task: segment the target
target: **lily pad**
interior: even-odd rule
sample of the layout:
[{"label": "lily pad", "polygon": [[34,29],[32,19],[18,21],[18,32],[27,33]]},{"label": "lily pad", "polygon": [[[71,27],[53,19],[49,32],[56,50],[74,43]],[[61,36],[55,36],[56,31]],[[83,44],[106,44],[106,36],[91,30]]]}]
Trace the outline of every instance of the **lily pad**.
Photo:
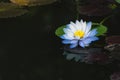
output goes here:
[{"label": "lily pad", "polygon": [[45,5],[50,4],[56,1],[57,0],[9,0],[13,3],[21,6],[32,6],[41,5]]},{"label": "lily pad", "polygon": [[67,25],[64,25],[60,27],[55,31],[55,33],[58,37],[64,34],[63,28],[67,27],[65,26]]},{"label": "lily pad", "polygon": [[97,28],[97,32],[99,32],[95,35],[97,36],[104,35],[107,31],[107,27],[103,25],[99,25]]},{"label": "lily pad", "polygon": [[2,3],[4,2],[0,3],[0,18],[6,18],[13,17],[20,16],[28,12],[27,10],[23,9],[19,6],[11,3]]}]

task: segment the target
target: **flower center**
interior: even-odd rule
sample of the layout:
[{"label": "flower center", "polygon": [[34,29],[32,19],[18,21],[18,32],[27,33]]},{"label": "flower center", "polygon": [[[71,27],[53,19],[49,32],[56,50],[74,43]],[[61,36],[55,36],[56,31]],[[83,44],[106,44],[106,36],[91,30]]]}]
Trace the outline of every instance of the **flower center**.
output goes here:
[{"label": "flower center", "polygon": [[74,36],[77,37],[83,38],[82,37],[84,36],[84,32],[80,30],[78,30],[74,32]]}]

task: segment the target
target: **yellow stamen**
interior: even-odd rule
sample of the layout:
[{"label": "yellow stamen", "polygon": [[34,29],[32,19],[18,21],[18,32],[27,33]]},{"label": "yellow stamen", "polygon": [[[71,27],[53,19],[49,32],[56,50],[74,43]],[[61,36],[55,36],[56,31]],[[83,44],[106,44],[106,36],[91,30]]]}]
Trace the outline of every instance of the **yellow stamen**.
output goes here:
[{"label": "yellow stamen", "polygon": [[82,37],[84,36],[84,32],[80,30],[78,30],[74,32],[74,36],[77,37],[83,38]]}]

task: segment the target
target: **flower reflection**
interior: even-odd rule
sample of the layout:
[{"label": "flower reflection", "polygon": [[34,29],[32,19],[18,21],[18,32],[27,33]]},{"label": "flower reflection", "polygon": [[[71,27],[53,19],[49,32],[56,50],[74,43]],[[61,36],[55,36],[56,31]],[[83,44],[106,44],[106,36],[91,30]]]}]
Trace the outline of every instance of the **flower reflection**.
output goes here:
[{"label": "flower reflection", "polygon": [[87,22],[89,23],[83,22],[83,20],[80,21],[80,23],[77,19],[75,23],[71,22],[70,21],[70,25],[69,23],[66,28],[63,29],[65,34],[61,36],[59,36],[63,39],[62,43],[65,44],[70,44],[70,48],[74,48],[78,46],[78,45],[84,48],[85,47],[89,46],[89,44],[93,41],[99,40],[98,39],[98,37],[96,37],[97,31],[97,29],[92,29],[91,31],[92,22]]}]

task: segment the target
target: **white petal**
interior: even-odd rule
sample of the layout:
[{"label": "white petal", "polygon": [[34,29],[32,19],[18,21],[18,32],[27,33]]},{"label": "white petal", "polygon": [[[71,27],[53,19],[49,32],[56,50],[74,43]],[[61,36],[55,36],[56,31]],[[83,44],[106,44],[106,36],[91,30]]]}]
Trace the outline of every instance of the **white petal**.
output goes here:
[{"label": "white petal", "polygon": [[82,25],[82,31],[85,32],[86,28],[86,22],[83,22]]},{"label": "white petal", "polygon": [[70,22],[71,25],[74,26],[74,27],[77,31],[79,29],[79,25],[76,25],[80,22],[77,20],[76,19],[76,23]]},{"label": "white petal", "polygon": [[63,29],[64,33],[67,33],[65,34],[70,33],[72,32],[69,28],[65,28]]},{"label": "white petal", "polygon": [[83,20],[81,19],[80,23],[83,23]]},{"label": "white petal", "polygon": [[78,40],[81,38],[78,36],[73,37]]},{"label": "white petal", "polygon": [[79,21],[79,26],[81,27],[79,27],[81,31],[85,32],[86,26],[86,22],[83,22],[82,18],[80,22]]},{"label": "white petal", "polygon": [[81,21],[80,23],[77,19],[76,22],[76,26],[77,30],[81,30],[82,28],[82,26]]},{"label": "white petal", "polygon": [[66,35],[67,34],[65,34],[61,36],[62,39],[66,39],[70,40],[74,39],[74,37]]},{"label": "white petal", "polygon": [[76,26],[76,24],[71,21],[70,23],[72,26]]},{"label": "white petal", "polygon": [[81,25],[79,21],[77,19],[76,22],[76,26],[77,30],[80,30]]},{"label": "white petal", "polygon": [[76,30],[76,29],[73,25],[69,24],[69,26],[70,30],[74,33]]},{"label": "white petal", "polygon": [[67,33],[66,35],[70,37],[74,37],[74,34],[71,32]]}]

